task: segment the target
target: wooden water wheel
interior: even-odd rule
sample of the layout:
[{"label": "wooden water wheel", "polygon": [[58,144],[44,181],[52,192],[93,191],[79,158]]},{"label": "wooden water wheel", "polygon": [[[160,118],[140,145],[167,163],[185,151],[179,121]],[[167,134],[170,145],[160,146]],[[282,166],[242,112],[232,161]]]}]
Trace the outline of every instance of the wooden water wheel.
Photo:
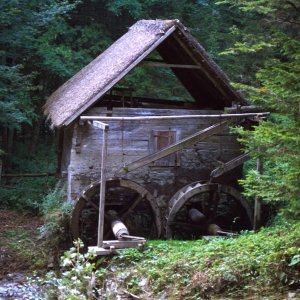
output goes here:
[{"label": "wooden water wheel", "polygon": [[[106,181],[105,207],[104,216],[104,239],[115,239],[111,230],[109,214],[112,211],[117,214],[120,219],[124,222],[131,235],[149,238],[158,238],[161,233],[161,223],[159,210],[150,192],[140,185],[132,181],[123,179],[111,179]],[[81,238],[86,246],[96,245],[97,238],[99,193],[100,182],[95,182],[90,185],[82,192],[75,205],[72,213],[71,224],[71,229],[73,238]]]},{"label": "wooden water wheel", "polygon": [[[234,232],[238,232],[244,229],[250,229],[252,225],[252,215],[251,210],[246,201],[237,190],[229,186],[213,183],[208,183],[194,182],[180,189],[171,199],[169,203],[169,214],[167,219],[166,234],[166,238],[183,239],[191,239],[210,234],[210,225],[215,224],[219,226],[222,230]],[[192,214],[194,211],[198,216],[198,222],[194,222]]]}]

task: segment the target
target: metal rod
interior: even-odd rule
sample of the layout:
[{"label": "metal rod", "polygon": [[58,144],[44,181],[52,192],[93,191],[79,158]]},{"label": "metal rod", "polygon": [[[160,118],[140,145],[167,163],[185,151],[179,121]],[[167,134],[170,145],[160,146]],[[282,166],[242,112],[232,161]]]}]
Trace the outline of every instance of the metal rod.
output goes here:
[{"label": "metal rod", "polygon": [[266,116],[270,114],[269,112],[262,112],[260,113],[249,113],[231,114],[227,114],[205,115],[183,115],[169,116],[171,115],[165,116],[149,116],[127,117],[118,117],[96,116],[81,116],[80,119],[85,121],[89,120],[108,121],[130,121],[128,122],[137,121],[145,121],[158,120],[162,121],[167,120],[190,119],[198,119],[219,118],[221,119],[247,117],[256,117],[260,118]]},{"label": "metal rod", "polygon": [[103,244],[103,239],[104,219],[105,198],[106,176],[105,172],[106,166],[107,147],[107,143],[109,127],[106,123],[107,126],[104,126],[103,133],[102,145],[101,160],[101,167],[100,184],[99,205],[99,210],[98,231],[98,235],[97,246],[102,248]]}]

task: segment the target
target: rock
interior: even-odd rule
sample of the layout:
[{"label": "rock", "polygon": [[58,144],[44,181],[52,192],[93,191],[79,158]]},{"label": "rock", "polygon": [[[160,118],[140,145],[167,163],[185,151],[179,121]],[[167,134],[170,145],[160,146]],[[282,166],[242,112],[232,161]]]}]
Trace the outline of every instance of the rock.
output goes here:
[{"label": "rock", "polygon": [[0,287],[0,296],[4,296],[6,293],[6,289],[4,287]]},{"label": "rock", "polygon": [[296,299],[294,300],[298,299],[296,297],[296,292],[288,292],[288,300],[293,300]]}]

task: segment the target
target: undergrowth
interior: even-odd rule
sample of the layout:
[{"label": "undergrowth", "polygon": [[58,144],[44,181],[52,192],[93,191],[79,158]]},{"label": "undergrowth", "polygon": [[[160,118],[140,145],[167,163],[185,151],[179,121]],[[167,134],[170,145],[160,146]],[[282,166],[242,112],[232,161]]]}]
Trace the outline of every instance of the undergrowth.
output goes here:
[{"label": "undergrowth", "polygon": [[6,249],[13,258],[7,258],[15,265],[9,268],[3,266],[2,265],[3,269],[8,269],[7,271],[13,272],[17,268],[31,270],[29,271],[40,270],[46,268],[49,260],[47,250],[44,246],[44,244],[40,243],[38,236],[31,231],[23,228],[17,228],[13,229],[7,230],[2,233],[3,241],[0,242],[0,246],[2,249]]},{"label": "undergrowth", "polygon": [[[1,197],[0,208],[16,210],[20,212],[32,215],[40,213],[41,205],[45,197],[55,186],[57,179],[53,176],[45,177],[23,177],[3,178],[1,179],[0,190]],[[56,167],[55,147],[52,146],[41,144],[34,153],[29,153],[27,144],[17,143],[14,152],[12,163],[13,169],[9,172],[14,174],[23,173],[33,173],[54,172]]]},{"label": "undergrowth", "polygon": [[[70,213],[72,208],[71,204],[65,201],[64,196],[65,190],[59,181],[55,188],[49,192],[46,196],[41,199],[39,206],[39,216],[25,215],[15,212],[8,213],[7,219],[8,223],[7,227],[3,226],[2,233],[0,229],[0,250],[5,249],[12,256],[8,259],[21,268],[28,265],[28,270],[32,271],[36,270],[40,273],[50,267],[51,268],[58,266],[59,259],[64,249],[69,249],[71,242],[69,231],[69,221]],[[2,210],[3,215],[6,210]],[[8,265],[5,269],[9,270]]]},{"label": "undergrowth", "polygon": [[118,299],[122,293],[138,299],[208,299],[221,296],[226,299],[240,299],[250,296],[266,296],[270,299],[284,298],[283,295],[288,291],[300,292],[300,222],[290,222],[282,222],[269,228],[263,228],[259,233],[245,232],[238,237],[226,238],[213,238],[209,240],[181,241],[148,241],[146,248],[143,252],[133,249],[129,249],[119,252],[117,256],[92,260],[89,264],[88,259],[94,258],[94,253],[83,254],[78,250],[81,246],[79,240],[61,259],[62,274],[48,273],[47,282],[56,289],[56,295],[64,295],[66,299]]},{"label": "undergrowth", "polygon": [[[169,299],[193,299],[206,298],[216,294],[225,294],[238,297],[242,294],[282,292],[288,289],[300,289],[300,222],[286,222],[271,228],[262,229],[259,233],[245,232],[237,238],[215,238],[209,241],[204,240],[192,241],[150,241],[146,250],[142,253],[132,249],[121,252],[119,256],[114,257],[111,263],[117,265],[119,272],[126,272],[124,287],[136,294],[146,294],[150,292],[152,296],[167,293]],[[126,271],[132,267],[133,271],[129,273]],[[147,284],[140,284],[146,280]]]}]

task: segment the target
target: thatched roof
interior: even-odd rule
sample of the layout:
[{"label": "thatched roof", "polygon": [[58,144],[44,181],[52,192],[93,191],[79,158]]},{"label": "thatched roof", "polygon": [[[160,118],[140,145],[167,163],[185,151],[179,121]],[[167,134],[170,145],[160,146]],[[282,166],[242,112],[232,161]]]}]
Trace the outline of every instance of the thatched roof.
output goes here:
[{"label": "thatched roof", "polygon": [[206,103],[213,103],[215,108],[222,108],[227,105],[230,105],[233,101],[245,104],[246,102],[229,84],[228,80],[224,74],[208,55],[200,44],[195,40],[184,26],[177,20],[141,20],[132,26],[127,33],[120,38],[105,51],[70,79],[50,96],[46,102],[44,112],[51,120],[53,126],[59,126],[68,125],[94,103],[109,90],[149,54],[154,50],[157,50],[166,63],[189,64],[199,65],[199,69],[172,69],[178,78],[196,100]]}]

